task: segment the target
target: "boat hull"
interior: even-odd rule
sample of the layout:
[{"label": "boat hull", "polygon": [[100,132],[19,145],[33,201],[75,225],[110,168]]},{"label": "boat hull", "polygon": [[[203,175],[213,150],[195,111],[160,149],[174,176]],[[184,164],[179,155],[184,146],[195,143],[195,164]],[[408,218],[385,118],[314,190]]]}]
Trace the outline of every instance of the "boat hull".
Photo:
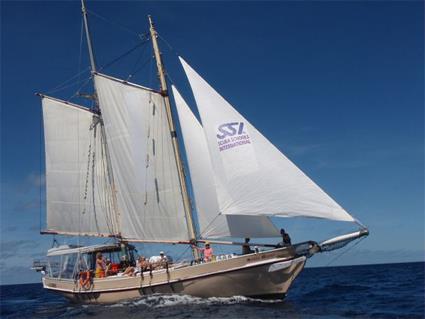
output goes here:
[{"label": "boat hull", "polygon": [[77,282],[54,279],[45,277],[43,283],[45,288],[58,292],[75,302],[92,303],[112,303],[157,293],[168,294],[185,294],[200,297],[228,297],[236,295],[259,298],[284,298],[291,284],[304,267],[306,257],[295,257],[290,249],[283,248],[263,253],[246,255],[226,260],[179,268],[144,273],[142,277],[110,277],[103,279],[94,279],[93,283],[89,289],[82,289]]}]

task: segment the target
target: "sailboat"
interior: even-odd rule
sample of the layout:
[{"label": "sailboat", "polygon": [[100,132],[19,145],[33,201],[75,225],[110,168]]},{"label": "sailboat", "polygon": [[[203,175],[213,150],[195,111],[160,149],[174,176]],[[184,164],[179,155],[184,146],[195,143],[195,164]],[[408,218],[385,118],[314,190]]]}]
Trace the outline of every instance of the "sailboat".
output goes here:
[{"label": "sailboat", "polygon": [[[337,203],[284,155],[196,72],[183,57],[179,58],[194,95],[201,121],[197,119],[175,85],[170,88],[175,102],[171,102],[162,59],[157,40],[158,34],[149,15],[150,39],[153,45],[160,84],[159,91],[107,75],[97,71],[90,37],[86,7],[82,0],[82,8],[95,91],[93,109],[41,94],[44,128],[46,160],[46,193],[47,227],[41,233],[74,236],[90,236],[114,239],[113,243],[85,246],[61,245],[47,251],[47,263],[35,268],[43,273],[42,280],[44,288],[61,294],[73,301],[89,303],[110,303],[155,293],[173,293],[204,297],[225,297],[239,295],[260,298],[283,298],[294,280],[303,269],[307,259],[318,253],[340,248],[355,240],[368,235],[368,230]],[[311,240],[291,245],[255,243],[256,249],[244,254],[225,254],[212,256],[211,260],[203,261],[198,245],[205,243],[234,245],[240,250],[242,243],[234,238],[266,238],[282,236],[270,217],[298,217],[317,218],[355,223],[359,230],[318,243]],[[132,265],[137,257],[134,243],[154,243],[186,245],[193,250],[193,261],[166,263],[165,267],[145,269],[135,276],[123,275],[118,264],[122,258]],[[107,257],[115,268],[114,275],[95,277],[96,257],[100,253]],[[172,111],[173,106],[177,113],[182,134],[178,137]],[[184,172],[183,151],[186,156],[189,175]],[[189,182],[192,189],[192,197],[188,194]]]}]

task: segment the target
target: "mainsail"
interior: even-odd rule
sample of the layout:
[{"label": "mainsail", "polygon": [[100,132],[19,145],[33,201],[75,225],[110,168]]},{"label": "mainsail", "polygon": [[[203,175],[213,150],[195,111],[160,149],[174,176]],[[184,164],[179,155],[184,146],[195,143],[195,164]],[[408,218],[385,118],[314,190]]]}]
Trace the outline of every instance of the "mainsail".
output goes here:
[{"label": "mainsail", "polygon": [[286,157],[243,117],[181,58],[180,59],[191,85],[201,118],[203,128],[206,138],[213,169],[218,199],[223,205],[220,209],[222,214],[235,215],[271,215],[289,217],[298,216],[322,218],[344,221],[355,221],[353,217],[349,214]]},{"label": "mainsail", "polygon": [[220,214],[223,203],[217,198],[216,185],[208,148],[205,138],[204,132],[202,127],[176,88],[172,85],[172,89],[175,101],[184,142],[194,194],[197,213],[200,229],[200,234],[202,238],[241,237],[270,237],[279,236],[279,232],[267,216],[254,216],[224,215]]},{"label": "mainsail", "polygon": [[113,235],[118,233],[117,219],[111,201],[111,191],[108,180],[104,143],[100,119],[97,115],[82,107],[52,98],[43,96],[42,100],[46,159],[46,183],[47,231],[59,233],[105,235]]},{"label": "mainsail", "polygon": [[121,236],[126,239],[134,239],[151,241],[172,240],[185,240],[189,239],[175,159],[171,142],[171,136],[165,111],[164,98],[158,93],[149,89],[100,74],[95,74],[95,82],[106,133],[114,177],[118,210],[120,216]]}]

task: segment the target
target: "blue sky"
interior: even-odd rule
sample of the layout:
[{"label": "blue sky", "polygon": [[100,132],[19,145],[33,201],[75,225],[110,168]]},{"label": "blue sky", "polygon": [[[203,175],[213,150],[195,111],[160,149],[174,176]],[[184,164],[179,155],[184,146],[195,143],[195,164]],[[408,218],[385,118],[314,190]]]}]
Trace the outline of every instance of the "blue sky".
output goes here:
[{"label": "blue sky", "polygon": [[[421,2],[107,2],[88,2],[88,8],[96,14],[90,16],[95,52],[99,67],[106,65],[138,43],[137,33],[147,32],[147,13],[153,16],[160,34],[172,47],[160,41],[168,73],[193,108],[194,102],[185,77],[176,57],[177,51],[214,87],[283,152],[344,207],[371,229],[371,235],[335,261],[332,265],[413,261],[424,260],[424,9]],[[63,99],[70,99],[82,82],[57,91],[53,89],[89,66],[85,42],[80,46],[81,17],[79,1],[59,2],[15,2],[1,1],[1,149],[1,283],[38,281],[38,277],[28,270],[33,258],[39,258],[51,244],[51,236],[39,236],[40,216],[44,218],[44,157],[40,102],[33,92],[44,92]],[[154,67],[150,62],[149,43],[102,71],[114,76],[125,78],[134,73],[131,81],[157,88]],[[296,241],[311,239],[321,240],[351,228],[344,223],[299,219],[279,219],[277,223],[285,227]],[[338,255],[340,251],[311,258],[309,266],[325,266]],[[159,247],[144,245],[146,253],[154,253]],[[179,255],[183,248],[168,248],[170,252]],[[87,72],[74,79],[84,81],[88,76]]]}]

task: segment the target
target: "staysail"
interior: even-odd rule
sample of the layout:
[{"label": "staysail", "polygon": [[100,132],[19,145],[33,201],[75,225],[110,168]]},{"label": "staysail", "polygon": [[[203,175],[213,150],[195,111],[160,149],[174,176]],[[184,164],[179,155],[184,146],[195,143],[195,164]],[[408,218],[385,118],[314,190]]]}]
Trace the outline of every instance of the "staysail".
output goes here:
[{"label": "staysail", "polygon": [[88,234],[100,236],[114,235],[118,233],[117,219],[110,200],[111,196],[111,191],[108,180],[104,144],[100,119],[97,115],[82,107],[45,96],[42,96],[46,162],[46,189],[47,231],[63,234]]},{"label": "staysail", "polygon": [[208,146],[213,169],[218,199],[224,206],[220,208],[222,214],[235,215],[266,215],[290,217],[297,216],[312,217],[355,222],[354,218],[349,214],[287,158],[243,117],[181,58],[180,59],[191,86],[199,111]]},{"label": "staysail", "polygon": [[95,74],[95,82],[106,133],[114,177],[118,210],[120,216],[121,236],[126,239],[150,240],[154,241],[169,240],[185,240],[189,239],[175,159],[171,141],[171,137],[165,110],[164,99],[159,93],[143,87],[100,74]]},{"label": "staysail", "polygon": [[215,181],[214,175],[207,144],[202,126],[198,121],[176,88],[172,85],[172,89],[175,101],[186,152],[193,189],[198,219],[200,227],[200,237],[205,238],[237,237],[241,238],[246,237],[258,238],[280,236],[279,232],[267,216],[256,216],[226,215],[220,214],[222,204],[217,197]]}]

